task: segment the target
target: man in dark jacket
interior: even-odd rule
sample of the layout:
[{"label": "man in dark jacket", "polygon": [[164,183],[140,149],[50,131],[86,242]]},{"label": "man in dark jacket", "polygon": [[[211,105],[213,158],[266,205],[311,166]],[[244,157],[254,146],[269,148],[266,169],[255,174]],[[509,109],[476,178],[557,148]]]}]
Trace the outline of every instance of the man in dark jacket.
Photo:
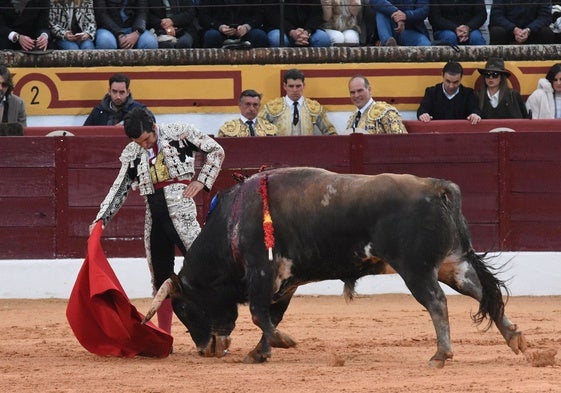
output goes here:
[{"label": "man in dark jacket", "polygon": [[84,126],[88,126],[97,125],[101,126],[121,124],[126,114],[135,107],[146,108],[145,105],[134,100],[129,88],[130,84],[130,80],[125,74],[114,74],[109,80],[109,88],[108,92],[104,97],[99,104],[95,106],[84,123]]},{"label": "man in dark jacket", "polygon": [[196,18],[196,9],[192,0],[148,0],[147,29],[153,29],[158,38],[158,44],[159,48],[192,48],[197,40],[198,29],[199,27]]},{"label": "man in dark jacket", "polygon": [[464,0],[433,0],[430,5],[429,16],[429,21],[433,29],[433,33],[435,41],[443,41],[453,45],[485,45],[486,43],[480,29],[485,23],[487,16],[486,4],[484,0],[472,0],[468,2]]},{"label": "man in dark jacket", "polygon": [[148,0],[94,0],[95,13],[97,26],[96,39],[96,49],[158,49],[158,44],[157,39],[150,31],[146,29],[147,8]]},{"label": "man in dark jacket", "polygon": [[285,0],[282,4],[284,14],[284,18],[281,20],[278,0],[267,0],[265,12],[265,26],[268,33],[269,42],[271,47],[280,47],[281,29],[283,29],[283,36],[284,46],[295,47],[327,47],[331,46],[331,41],[328,34],[319,27],[323,24],[323,12],[321,0],[312,0],[306,1],[304,5],[301,0]]},{"label": "man in dark jacket", "polygon": [[203,40],[203,47],[206,48],[237,48],[242,49],[249,48],[268,47],[269,43],[267,35],[263,29],[263,23],[265,11],[261,0],[200,0],[199,17],[199,22],[204,31]]},{"label": "man in dark jacket", "polygon": [[472,124],[477,124],[481,120],[481,116],[478,101],[473,89],[465,87],[460,83],[463,75],[463,68],[458,62],[450,61],[444,67],[442,72],[443,78],[443,82],[427,88],[425,94],[417,111],[417,116],[420,121],[427,122],[434,120],[443,120],[466,119]]},{"label": "man in dark jacket", "polygon": [[551,1],[542,1],[530,2],[526,0],[494,0],[491,10],[489,26],[490,38],[490,44],[495,45],[522,44],[550,44],[554,43],[554,34],[549,26],[552,16],[552,8]]},{"label": "man in dark jacket", "polygon": [[50,5],[49,0],[0,0],[0,50],[5,49],[30,51],[33,50],[46,50],[49,42],[49,9]]}]

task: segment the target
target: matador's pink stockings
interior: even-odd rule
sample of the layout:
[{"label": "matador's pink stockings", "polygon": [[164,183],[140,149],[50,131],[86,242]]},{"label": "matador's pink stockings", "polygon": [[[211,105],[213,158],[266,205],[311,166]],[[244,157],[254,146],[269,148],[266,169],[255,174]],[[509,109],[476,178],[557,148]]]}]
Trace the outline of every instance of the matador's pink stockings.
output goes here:
[{"label": "matador's pink stockings", "polygon": [[171,335],[171,329],[173,314],[173,310],[171,300],[170,298],[166,298],[162,303],[160,307],[157,312],[158,327]]}]

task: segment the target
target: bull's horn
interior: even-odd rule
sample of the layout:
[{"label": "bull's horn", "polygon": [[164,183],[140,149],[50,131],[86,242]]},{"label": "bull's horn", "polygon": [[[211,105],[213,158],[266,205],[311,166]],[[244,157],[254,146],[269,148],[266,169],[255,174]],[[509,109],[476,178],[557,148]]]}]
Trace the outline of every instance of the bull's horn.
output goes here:
[{"label": "bull's horn", "polygon": [[174,284],[171,278],[168,278],[161,286],[155,296],[153,300],[150,308],[143,320],[141,324],[144,324],[150,320],[158,310],[162,303],[168,296],[172,292]]}]

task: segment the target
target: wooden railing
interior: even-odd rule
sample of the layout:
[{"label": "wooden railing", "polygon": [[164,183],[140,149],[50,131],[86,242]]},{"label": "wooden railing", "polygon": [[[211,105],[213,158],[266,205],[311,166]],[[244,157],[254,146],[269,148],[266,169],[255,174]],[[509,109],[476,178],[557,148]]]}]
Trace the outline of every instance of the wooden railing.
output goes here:
[{"label": "wooden railing", "polygon": [[[409,135],[373,135],[355,134],[343,136],[319,137],[218,138],[227,153],[221,174],[212,192],[197,198],[199,217],[202,223],[212,194],[235,184],[231,174],[238,172],[247,175],[254,173],[263,165],[277,166],[316,166],[343,173],[358,173],[373,174],[384,172],[406,173],[450,179],[461,187],[463,195],[463,210],[470,224],[475,247],[480,251],[503,250],[533,250],[546,251],[561,250],[561,181],[561,135],[557,121],[503,121],[496,123],[518,132],[487,132],[490,120],[473,127],[464,121],[420,123],[408,122]],[[117,136],[106,136],[103,128],[98,128],[100,135],[41,137],[3,137],[0,158],[0,258],[47,258],[84,257],[88,228],[119,169],[118,155],[128,141],[120,131]],[[132,192],[126,203],[106,229],[104,235],[104,248],[109,256],[140,256],[144,254],[142,239],[144,212],[144,202],[137,192]],[[49,130],[27,128],[26,135],[40,134]],[[77,135],[86,129],[63,127]]]}]

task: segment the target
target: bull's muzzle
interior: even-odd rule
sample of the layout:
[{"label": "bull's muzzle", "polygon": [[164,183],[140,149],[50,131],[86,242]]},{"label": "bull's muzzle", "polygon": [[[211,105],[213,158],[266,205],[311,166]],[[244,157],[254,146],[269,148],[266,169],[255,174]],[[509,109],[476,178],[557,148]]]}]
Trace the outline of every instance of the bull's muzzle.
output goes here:
[{"label": "bull's muzzle", "polygon": [[213,333],[209,342],[206,347],[202,348],[198,348],[198,351],[201,356],[210,357],[215,357],[220,358],[226,355],[228,352],[229,347],[231,343],[231,336],[218,336]]}]

